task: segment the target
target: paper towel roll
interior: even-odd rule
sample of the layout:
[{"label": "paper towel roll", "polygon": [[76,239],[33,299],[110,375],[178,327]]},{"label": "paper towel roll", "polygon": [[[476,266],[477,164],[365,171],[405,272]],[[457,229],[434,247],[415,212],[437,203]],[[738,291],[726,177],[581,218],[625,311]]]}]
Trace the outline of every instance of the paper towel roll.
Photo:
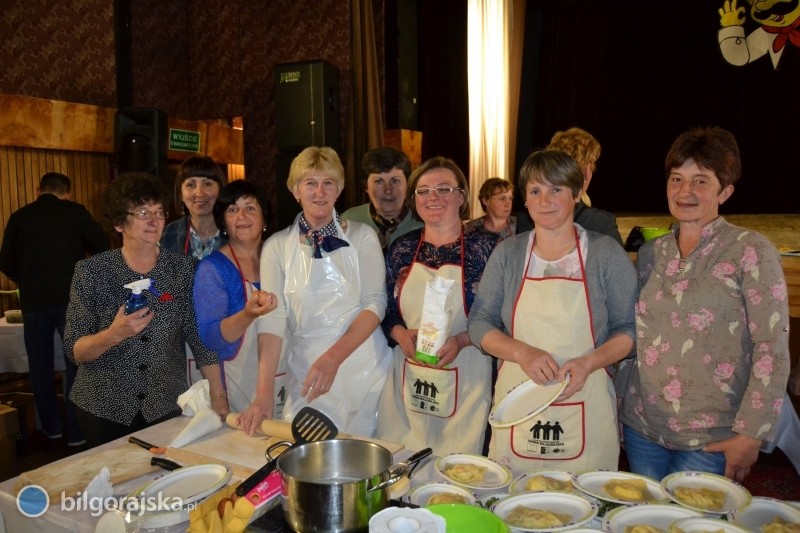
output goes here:
[{"label": "paper towel roll", "polygon": [[373,515],[369,522],[369,533],[444,533],[446,529],[446,523],[443,517],[436,515],[427,509],[417,508],[408,508],[390,507]]}]

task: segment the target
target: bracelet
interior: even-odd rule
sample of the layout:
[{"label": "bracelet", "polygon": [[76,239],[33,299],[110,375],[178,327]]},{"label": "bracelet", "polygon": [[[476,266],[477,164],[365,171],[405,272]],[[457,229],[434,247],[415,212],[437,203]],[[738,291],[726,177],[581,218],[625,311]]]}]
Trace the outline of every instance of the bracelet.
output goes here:
[{"label": "bracelet", "polygon": [[226,394],[222,393],[220,393],[211,397],[210,400],[212,402],[216,400],[216,399],[223,398],[227,399],[227,398]]}]

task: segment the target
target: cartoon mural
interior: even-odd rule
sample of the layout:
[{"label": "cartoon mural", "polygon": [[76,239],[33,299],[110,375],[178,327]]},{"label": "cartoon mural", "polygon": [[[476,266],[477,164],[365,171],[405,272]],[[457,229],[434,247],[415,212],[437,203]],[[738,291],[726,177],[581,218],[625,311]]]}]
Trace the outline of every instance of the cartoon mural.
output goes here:
[{"label": "cartoon mural", "polygon": [[750,7],[750,17],[761,26],[745,37],[745,7],[737,7],[737,0],[725,0],[724,5],[719,11],[721,27],[718,36],[719,46],[725,60],[735,66],[745,65],[769,53],[773,66],[777,69],[780,58],[787,44],[800,48],[800,0],[746,0]]}]

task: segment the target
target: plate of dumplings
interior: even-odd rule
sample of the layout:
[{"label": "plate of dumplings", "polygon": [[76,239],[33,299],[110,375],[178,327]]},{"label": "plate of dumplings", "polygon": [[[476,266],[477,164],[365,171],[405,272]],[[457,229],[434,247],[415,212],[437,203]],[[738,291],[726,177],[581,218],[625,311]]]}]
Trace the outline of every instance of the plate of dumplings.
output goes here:
[{"label": "plate of dumplings", "polygon": [[752,498],[748,490],[738,483],[725,477],[705,472],[693,471],[681,471],[666,476],[661,482],[662,487],[672,501],[687,508],[709,514],[729,514],[748,505]]}]

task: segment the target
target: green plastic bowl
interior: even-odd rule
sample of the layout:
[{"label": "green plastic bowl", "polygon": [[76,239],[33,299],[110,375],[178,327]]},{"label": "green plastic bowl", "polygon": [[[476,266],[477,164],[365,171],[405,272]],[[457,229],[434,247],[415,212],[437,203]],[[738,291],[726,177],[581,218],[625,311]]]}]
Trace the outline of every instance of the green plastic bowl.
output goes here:
[{"label": "green plastic bowl", "polygon": [[510,529],[498,516],[486,510],[476,506],[461,504],[436,504],[425,507],[430,511],[444,518],[446,522],[446,533],[473,533],[477,532],[486,533],[509,533]]},{"label": "green plastic bowl", "polygon": [[641,229],[642,236],[644,237],[645,241],[649,241],[666,234],[671,232],[669,228],[646,227]]}]

